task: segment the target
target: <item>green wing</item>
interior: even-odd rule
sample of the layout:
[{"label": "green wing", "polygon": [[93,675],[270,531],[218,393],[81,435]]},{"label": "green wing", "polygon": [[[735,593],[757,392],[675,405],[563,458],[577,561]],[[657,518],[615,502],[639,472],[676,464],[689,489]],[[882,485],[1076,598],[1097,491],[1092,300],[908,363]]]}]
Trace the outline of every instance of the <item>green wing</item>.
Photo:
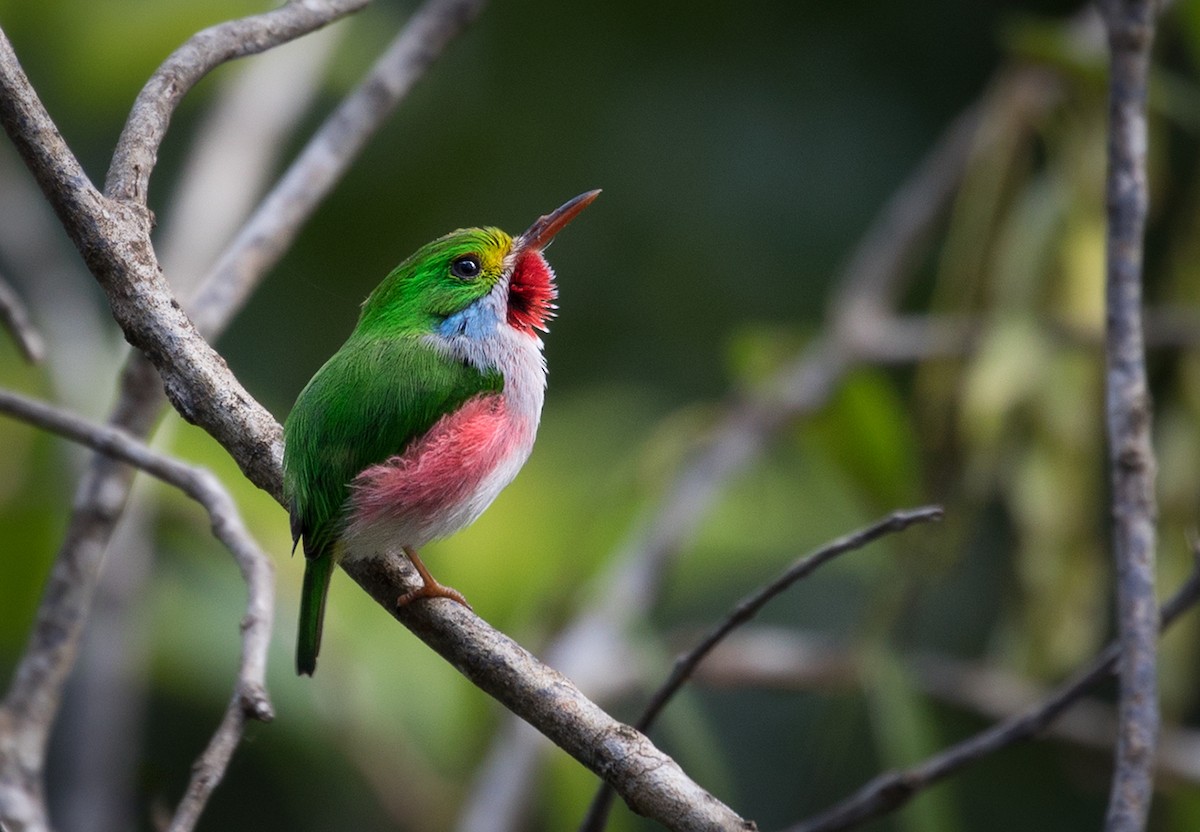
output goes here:
[{"label": "green wing", "polygon": [[323,366],[302,391],[284,426],[284,489],[290,512],[294,544],[302,537],[307,561],[302,593],[297,658],[297,672],[313,674],[319,647],[327,590],[335,562],[333,550],[346,520],[344,511],[351,481],[364,469],[403,452],[413,440],[427,432],[440,417],[481,392],[501,390],[503,382],[499,372],[485,373],[441,354],[413,335],[386,338],[355,335]]},{"label": "green wing", "polygon": [[344,520],[343,509],[352,479],[365,468],[403,452],[414,439],[424,434],[439,418],[481,392],[501,390],[503,382],[499,372],[486,373],[441,354],[417,337],[367,338],[359,336],[351,339],[322,367],[303,390],[285,423],[284,483],[292,517],[293,539],[303,536],[305,553],[310,559],[326,551],[339,536]]}]

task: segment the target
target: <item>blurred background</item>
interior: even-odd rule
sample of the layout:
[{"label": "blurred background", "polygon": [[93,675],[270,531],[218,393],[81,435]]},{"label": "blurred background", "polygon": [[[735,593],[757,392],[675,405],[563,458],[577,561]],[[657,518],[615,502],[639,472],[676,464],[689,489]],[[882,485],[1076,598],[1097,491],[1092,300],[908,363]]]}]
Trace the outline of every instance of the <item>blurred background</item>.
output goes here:
[{"label": "blurred background", "polygon": [[[796,406],[747,464],[730,473],[698,523],[683,528],[652,603],[621,628],[622,643],[566,656],[615,716],[632,720],[681,647],[805,551],[897,508],[941,501],[948,517],[839,560],[772,603],[669,709],[651,736],[707,788],[764,829],[778,829],[828,807],[882,770],[911,764],[1009,713],[1086,661],[1113,635],[1102,377],[1105,76],[1104,32],[1085,8],[1071,2],[606,3],[494,0],[402,104],[217,344],[245,386],[281,420],[305,381],[342,342],[372,286],[416,246],[458,226],[488,224],[516,232],[581,190],[605,192],[548,252],[559,276],[561,313],[546,341],[551,380],[538,446],[523,473],[474,527],[425,551],[428,565],[493,624],[540,653],[591,604],[621,609],[608,577],[738,401],[785,402],[780,376],[837,324],[879,342],[810,406]],[[596,779],[562,752],[538,746],[518,764],[504,754],[528,741],[499,709],[341,576],[334,581],[319,672],[310,681],[291,670],[301,561],[292,558],[285,511],[244,481],[216,443],[172,415],[160,427],[157,446],[213,469],[234,492],[258,541],[276,557],[279,591],[270,680],[277,721],[251,727],[200,829],[570,830],[582,818]],[[245,588],[196,505],[158,483],[144,482],[108,558],[92,625],[56,733],[48,791],[61,830],[151,829],[174,804],[231,691]],[[160,258],[182,295],[209,266],[258,197],[403,25],[414,4],[379,1],[357,16],[273,53],[222,67],[184,100],[150,185]],[[1161,591],[1164,597],[1189,573],[1200,482],[1200,84],[1200,2],[1179,0],[1163,16],[1153,77],[1147,291],[1159,469]],[[0,24],[92,181],[101,182],[128,106],[158,62],[198,28],[266,8],[260,1],[0,0]],[[8,143],[0,144],[0,269],[27,302],[49,348],[42,366],[27,366],[8,337],[0,338],[0,382],[102,420],[111,406],[124,345],[101,297]],[[866,830],[1097,829],[1108,799],[1110,685],[1069,733],[999,752]],[[59,440],[0,419],[0,680],[12,678],[87,455]],[[929,326],[901,345],[873,318],[844,314],[841,277],[876,216],[968,110],[982,126],[938,189],[916,202],[931,212],[882,300],[919,322],[966,323],[973,339],[934,343]],[[1166,747],[1151,828],[1189,831],[1200,825],[1196,623],[1188,617],[1165,638],[1161,660]],[[489,810],[481,795],[507,771],[513,811]],[[618,806],[611,830],[652,828]]]}]

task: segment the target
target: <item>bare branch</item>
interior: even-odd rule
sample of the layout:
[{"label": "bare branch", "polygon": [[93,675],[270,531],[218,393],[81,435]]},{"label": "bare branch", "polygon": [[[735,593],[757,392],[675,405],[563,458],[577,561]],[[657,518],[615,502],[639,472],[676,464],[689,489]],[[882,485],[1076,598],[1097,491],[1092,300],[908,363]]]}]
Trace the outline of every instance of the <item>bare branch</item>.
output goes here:
[{"label": "bare branch", "polygon": [[756,828],[689,779],[672,759],[660,751],[640,732],[613,719],[581,693],[573,683],[461,605],[443,599],[396,608],[395,601],[413,579],[408,564],[398,558],[349,561],[343,567],[376,601],[481,689],[536,728],[581,763],[613,785],[633,810],[676,830],[751,830]]},{"label": "bare branch", "polygon": [[209,514],[213,533],[232,553],[248,588],[247,610],[241,623],[242,651],[233,697],[214,738],[193,769],[188,788],[172,827],[172,832],[191,830],[212,791],[222,778],[248,719],[270,721],[274,715],[265,687],[266,664],[274,606],[274,571],[271,563],[246,530],[232,499],[210,472],[162,455],[123,432],[110,427],[93,424],[64,411],[0,389],[0,411],[66,437],[138,468],[176,487],[201,504]]},{"label": "bare branch", "polygon": [[[139,786],[147,737],[146,722],[150,717],[152,646],[156,641],[156,631],[146,627],[144,613],[156,560],[156,523],[162,487],[153,477],[141,477],[106,553],[74,664],[64,685],[47,758],[53,761],[50,782],[64,785],[49,795],[56,828],[91,832],[135,828],[143,811]],[[56,401],[57,407],[74,412],[67,401]]]},{"label": "bare branch", "polygon": [[[869,677],[869,655],[816,633],[766,626],[742,629],[722,642],[695,671],[692,682],[697,685],[725,689],[764,689],[795,692],[857,691]],[[915,686],[926,696],[997,721],[1014,717],[1048,697],[1049,687],[999,667],[936,654],[920,653],[899,658],[910,672]],[[1081,698],[1040,732],[1040,736],[1112,754],[1117,734],[1116,708],[1096,696]],[[1200,785],[1200,731],[1180,726],[1164,727],[1156,762],[1158,775]]]},{"label": "bare branch", "polygon": [[[199,283],[246,222],[251,212],[273,182],[299,122],[308,114],[321,89],[332,59],[350,28],[345,26],[328,26],[286,46],[266,52],[219,79],[219,93],[187,139],[187,157],[165,207],[157,211],[156,248],[161,265],[179,296],[192,298]],[[194,317],[194,305],[185,301],[185,306]],[[212,336],[198,323],[201,333]]]},{"label": "bare branch", "polygon": [[1114,776],[1106,822],[1108,832],[1138,832],[1145,827],[1153,794],[1153,769],[1159,724],[1155,598],[1155,559],[1157,504],[1154,489],[1156,463],[1151,438],[1151,403],[1146,371],[1142,315],[1142,259],[1148,195],[1146,175],[1147,130],[1146,99],[1155,10],[1153,0],[1109,0],[1103,3],[1110,49],[1107,273],[1106,404],[1112,491],[1118,618],[1121,648],[1119,705],[1120,723]]},{"label": "bare branch", "polygon": [[956,191],[972,159],[992,147],[1007,134],[1047,112],[1061,95],[1061,83],[1055,75],[1040,69],[1020,68],[999,73],[987,93],[955,118],[909,178],[888,199],[854,251],[841,275],[828,313],[838,337],[852,347],[859,344],[868,355],[877,339],[876,325],[887,321],[903,289],[902,279]]},{"label": "bare branch", "polygon": [[39,363],[45,356],[45,345],[40,333],[33,325],[24,304],[8,282],[0,277],[0,324],[9,331],[25,359],[32,363]]},{"label": "bare branch", "polygon": [[[16,832],[38,832],[49,828],[41,793],[41,778],[48,738],[58,710],[64,684],[74,662],[84,624],[94,594],[103,553],[126,498],[133,468],[103,455],[94,461],[81,481],[67,532],[46,584],[33,627],[0,712],[0,816]],[[147,433],[157,412],[154,408],[146,413],[146,400],[161,401],[162,393],[152,365],[139,363],[140,374],[125,377],[113,420]]]},{"label": "bare branch", "polygon": [[[1120,646],[1115,643],[1109,645],[1090,665],[1036,706],[1028,709],[942,751],[920,764],[905,770],[884,773],[861,788],[858,792],[820,815],[788,828],[785,832],[830,832],[847,829],[901,807],[920,792],[971,764],[1009,745],[1038,736],[1069,707],[1086,693],[1117,671]],[[1192,574],[1160,611],[1158,618],[1158,630],[1164,629],[1200,600],[1200,554],[1198,554]]]},{"label": "bare branch", "polygon": [[[839,538],[796,561],[778,577],[739,601],[723,620],[714,627],[690,650],[678,657],[667,680],[656,690],[642,714],[634,724],[638,730],[647,731],[661,712],[708,654],[736,628],[749,621],[770,601],[798,581],[806,577],[827,562],[841,555],[861,548],[886,535],[900,532],[915,524],[943,519],[944,511],[939,505],[915,509],[897,511],[880,521]],[[598,790],[580,827],[581,832],[600,832],[605,828],[612,800],[612,791],[605,783]]]},{"label": "bare branch", "polygon": [[[917,683],[927,695],[997,720],[1005,719],[1044,698],[1048,691],[1041,685],[1001,669],[956,661],[941,656],[917,655],[911,661]],[[1111,753],[1118,735],[1117,709],[1099,698],[1081,698],[1042,731],[1043,736]],[[1175,778],[1200,784],[1200,732],[1176,726],[1162,734],[1155,763],[1156,772]]]},{"label": "bare branch", "polygon": [[646,730],[703,659],[717,644],[736,628],[749,621],[773,598],[829,561],[843,554],[859,549],[884,536],[901,532],[915,524],[941,520],[945,512],[939,505],[915,509],[897,511],[880,521],[839,538],[797,561],[777,578],[739,601],[723,621],[706,634],[694,648],[678,658],[669,677],[655,694],[635,726],[642,730]]},{"label": "bare branch", "polygon": [[274,420],[230,375],[223,359],[203,340],[175,300],[158,267],[149,238],[149,218],[144,208],[105,198],[91,184],[32,89],[5,35],[0,31],[0,120],[56,211],[89,268],[109,297],[111,310],[131,344],[145,352],[159,370],[168,397],[187,420],[206,425],[223,444],[236,449],[235,457],[250,480],[278,495],[278,480],[272,484],[271,470],[277,467],[281,453],[280,432]]},{"label": "bare branch", "polygon": [[188,307],[198,328],[210,338],[219,333],[234,311],[240,308],[263,274],[278,262],[302,226],[393,111],[441,53],[479,14],[487,0],[429,0],[417,10],[362,82],[325,121],[208,274]]},{"label": "bare branch", "polygon": [[105,194],[112,199],[146,204],[149,179],[157,161],[157,154],[176,107],[197,82],[219,65],[244,56],[256,54],[311,32],[366,6],[369,0],[291,0],[284,5],[262,14],[222,23],[199,32],[171,54],[151,77],[136,99],[116,147],[105,185]]}]

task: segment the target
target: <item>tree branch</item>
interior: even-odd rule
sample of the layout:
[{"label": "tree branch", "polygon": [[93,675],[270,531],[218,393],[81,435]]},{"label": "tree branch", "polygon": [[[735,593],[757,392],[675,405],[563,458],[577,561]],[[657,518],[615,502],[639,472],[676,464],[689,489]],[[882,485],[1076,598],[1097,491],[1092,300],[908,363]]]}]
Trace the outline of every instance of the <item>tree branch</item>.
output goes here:
[{"label": "tree branch", "polygon": [[6,280],[0,277],[0,324],[9,331],[25,360],[32,363],[39,363],[45,356],[45,344],[39,331],[33,326],[26,309],[20,298]]},{"label": "tree branch", "polygon": [[242,643],[241,657],[232,699],[209,746],[197,762],[171,828],[172,832],[186,832],[192,829],[213,790],[220,781],[243,732],[247,720],[269,721],[275,717],[265,687],[266,664],[274,606],[274,571],[272,563],[253,540],[241,520],[233,500],[211,473],[158,453],[123,432],[110,427],[93,424],[64,411],[5,390],[0,390],[0,412],[73,440],[133,466],[185,492],[208,512],[214,535],[232,552],[248,588],[247,610],[241,623]]},{"label": "tree branch", "polygon": [[487,0],[429,0],[416,11],[363,80],[331,113],[215,264],[187,306],[199,330],[211,339],[218,335],[235,310],[239,310],[263,274],[278,262],[306,221],[429,67],[481,12]]},{"label": "tree branch", "polygon": [[1147,83],[1155,12],[1153,0],[1109,0],[1103,4],[1111,54],[1109,97],[1107,281],[1106,402],[1111,477],[1119,634],[1121,643],[1119,707],[1120,727],[1106,826],[1108,832],[1138,832],[1145,827],[1153,794],[1153,770],[1159,723],[1156,653],[1155,564],[1157,505],[1154,489],[1155,461],[1151,437],[1151,404],[1146,372],[1142,317],[1142,254],[1148,196],[1146,176],[1147,125],[1146,118]]},{"label": "tree branch", "polygon": [[[1121,650],[1119,642],[1109,645],[1090,665],[1036,706],[1028,709],[942,751],[920,764],[905,770],[888,772],[877,777],[849,798],[817,816],[788,828],[785,832],[833,832],[850,828],[901,807],[920,792],[962,769],[1007,746],[1035,737],[1087,692],[1117,672]],[[1157,630],[1165,629],[1200,600],[1200,552],[1196,552],[1191,576],[1162,608],[1157,618]]]},{"label": "tree branch", "polygon": [[106,181],[105,192],[109,198],[146,205],[149,179],[157,161],[157,154],[176,107],[197,82],[215,68],[234,59],[262,52],[320,28],[366,6],[369,0],[290,0],[284,5],[265,13],[222,23],[199,32],[171,54],[151,77],[136,99],[117,144]]},{"label": "tree branch", "polygon": [[676,762],[656,748],[642,733],[616,721],[583,695],[572,682],[461,605],[444,599],[397,607],[394,601],[413,583],[410,566],[400,558],[348,561],[343,568],[382,606],[471,681],[517,715],[531,724],[582,764],[613,785],[634,811],[658,821],[668,828],[678,830],[750,830],[755,828],[686,777]]},{"label": "tree branch", "polygon": [[204,341],[173,296],[157,264],[149,237],[150,221],[143,207],[107,198],[93,187],[30,85],[5,35],[0,31],[0,120],[90,269],[109,298],[110,307],[128,342],[148,355],[162,377],[166,394],[185,419],[204,426],[224,445],[234,451],[234,457],[252,482],[278,495],[278,481],[272,482],[271,471],[278,466],[281,453],[280,429],[271,416],[230,375],[223,359]]},{"label": "tree branch", "polygon": [[[871,656],[819,633],[810,633],[777,627],[764,626],[744,629],[722,642],[694,673],[693,684],[716,689],[751,689],[809,693],[836,692],[854,693],[871,680]],[[916,688],[925,696],[996,722],[1014,717],[1043,701],[1051,691],[1043,684],[995,666],[931,653],[899,655]],[[1115,746],[1117,726],[1116,707],[1098,697],[1082,697],[1039,733],[1039,738],[1047,738],[1111,754]],[[1158,776],[1200,785],[1200,731],[1182,726],[1164,727],[1156,762]]]},{"label": "tree branch", "polygon": [[[691,649],[677,658],[669,676],[651,697],[650,702],[634,725],[640,731],[647,732],[663,709],[713,649],[738,627],[752,619],[770,601],[798,581],[806,577],[827,562],[841,555],[861,548],[886,535],[900,532],[915,524],[940,520],[944,513],[940,506],[931,506],[917,509],[897,511],[880,521],[839,538],[796,561],[778,577],[739,601],[724,619],[715,626]],[[612,801],[612,791],[605,783],[598,790],[580,827],[581,832],[600,832],[605,828]]]},{"label": "tree branch", "polygon": [[[85,474],[77,490],[76,506],[38,607],[37,618],[0,711],[0,818],[11,827],[10,832],[38,832],[49,829],[41,783],[47,743],[59,706],[62,689],[72,666],[97,582],[102,555],[125,502],[133,469],[108,456],[98,457]],[[158,410],[146,408],[146,400],[161,401],[161,388],[152,365],[137,364],[140,374],[125,378],[113,420],[147,433]]]}]

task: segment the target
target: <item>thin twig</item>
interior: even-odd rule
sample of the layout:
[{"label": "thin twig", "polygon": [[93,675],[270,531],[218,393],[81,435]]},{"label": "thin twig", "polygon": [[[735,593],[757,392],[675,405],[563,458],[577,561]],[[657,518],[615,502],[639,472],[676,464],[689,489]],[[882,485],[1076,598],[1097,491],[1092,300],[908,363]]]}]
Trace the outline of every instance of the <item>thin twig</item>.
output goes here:
[{"label": "thin twig", "polygon": [[193,828],[210,794],[222,778],[248,719],[268,722],[275,716],[265,688],[266,665],[274,605],[274,571],[272,562],[259,548],[246,529],[231,497],[211,473],[157,452],[123,432],[107,426],[95,424],[60,409],[0,389],[0,412],[53,432],[129,464],[177,488],[199,503],[208,512],[214,536],[231,551],[247,585],[248,597],[246,612],[240,626],[242,650],[233,696],[225,714],[208,747],[194,766],[187,790],[171,828],[172,832],[185,832]]},{"label": "thin twig", "polygon": [[915,524],[942,520],[945,511],[939,506],[927,506],[915,509],[897,511],[883,519],[831,542],[798,560],[774,580],[739,601],[725,618],[704,636],[693,649],[677,658],[670,676],[655,693],[635,726],[644,731],[650,727],[661,711],[687,680],[696,667],[713,648],[733,630],[752,619],[767,603],[798,581],[804,578],[829,561],[843,554],[862,548],[880,538],[903,531]]},{"label": "thin twig", "polygon": [[1103,4],[1111,56],[1109,96],[1107,280],[1106,401],[1116,565],[1117,617],[1121,648],[1119,704],[1120,727],[1106,825],[1108,832],[1139,832],[1144,829],[1153,795],[1153,769],[1159,724],[1155,598],[1155,555],[1157,508],[1154,486],[1156,464],[1151,439],[1151,403],[1146,371],[1142,317],[1142,261],[1148,194],[1146,174],[1147,131],[1146,100],[1155,10],[1153,0],[1109,0]]},{"label": "thin twig", "polygon": [[207,338],[215,338],[248,297],[261,278],[279,260],[293,242],[299,230],[430,66],[481,12],[487,0],[429,0],[416,11],[357,87],[341,102],[320,127],[209,272],[187,306],[196,325]]},{"label": "thin twig", "polygon": [[[808,693],[859,692],[871,677],[871,653],[820,634],[779,627],[743,628],[723,641],[695,671],[691,680],[694,685],[717,689],[740,690],[750,689]],[[897,657],[910,674],[914,687],[927,697],[996,721],[1012,718],[1044,699],[1050,693],[1050,687],[997,666],[934,653],[923,652]],[[1043,730],[1040,736],[1111,754],[1115,746],[1117,719],[1115,706],[1097,697],[1082,697]],[[1200,785],[1200,731],[1179,725],[1164,728],[1155,767],[1160,777]]]},{"label": "thin twig", "polygon": [[[159,260],[177,293],[186,299],[194,296],[197,286],[245,223],[274,180],[290,150],[298,124],[308,116],[321,93],[327,73],[337,51],[350,31],[348,26],[330,26],[310,34],[291,48],[272,50],[243,63],[236,72],[221,76],[219,94],[186,139],[187,158],[170,193],[168,204],[157,212],[156,246]],[[197,324],[203,335],[212,338],[202,324]],[[193,305],[185,301],[185,308],[194,313]]]},{"label": "thin twig", "polygon": [[105,184],[105,194],[111,199],[146,204],[149,179],[157,161],[157,155],[176,107],[196,83],[216,67],[235,59],[262,52],[318,29],[366,6],[369,0],[291,0],[284,5],[264,13],[221,23],[198,32],[169,56],[150,78],[137,97],[117,144]]},{"label": "thin twig", "polygon": [[[922,763],[904,770],[884,773],[865,785],[856,793],[820,815],[788,828],[785,832],[834,832],[852,827],[901,807],[920,792],[945,778],[1009,745],[1038,736],[1069,707],[1086,693],[1116,672],[1120,650],[1118,642],[1108,646],[1092,663],[1036,706],[1030,708],[940,752]],[[1162,608],[1158,617],[1158,630],[1166,629],[1184,612],[1200,601],[1200,554],[1197,554],[1191,575]]]},{"label": "thin twig", "polygon": [[[745,597],[689,651],[676,658],[670,675],[654,693],[644,711],[634,725],[638,730],[647,731],[667,704],[682,687],[698,666],[720,642],[738,627],[752,619],[771,600],[827,562],[843,554],[859,549],[884,536],[900,532],[915,524],[940,520],[945,513],[939,505],[898,511],[879,521],[835,540],[799,559],[775,579]],[[606,825],[614,794],[607,784],[601,784],[580,826],[580,832],[602,832]]]},{"label": "thin twig", "polygon": [[[105,547],[123,508],[134,469],[108,456],[98,456],[87,469],[78,487],[67,531],[46,583],[34,623],[0,711],[0,818],[17,830],[41,832],[50,829],[40,788],[47,744],[58,710],[64,685],[72,667],[95,590]],[[161,388],[152,365],[140,364],[141,375],[125,379],[112,420],[147,433],[158,410],[145,411],[146,399],[162,400]]]},{"label": "thin twig", "polygon": [[39,363],[45,356],[45,344],[40,332],[34,327],[23,302],[7,281],[0,277],[0,324],[10,333],[23,356],[29,363]]}]

